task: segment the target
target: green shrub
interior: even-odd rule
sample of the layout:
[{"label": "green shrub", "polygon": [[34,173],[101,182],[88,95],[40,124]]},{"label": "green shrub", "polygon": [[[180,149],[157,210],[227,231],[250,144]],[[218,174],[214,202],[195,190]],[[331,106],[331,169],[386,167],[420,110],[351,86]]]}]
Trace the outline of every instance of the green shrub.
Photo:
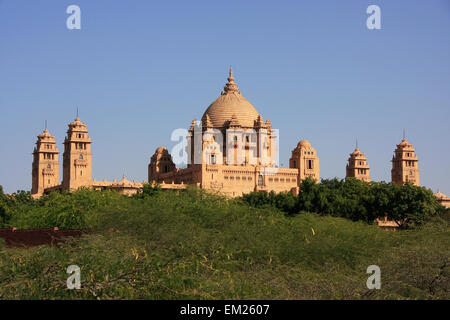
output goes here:
[{"label": "green shrub", "polygon": [[[97,192],[85,190],[72,194],[50,195],[42,202],[74,203],[81,208],[90,233],[55,247],[44,246],[27,249],[0,248],[0,299],[449,299],[450,274],[446,262],[449,258],[450,239],[449,222],[444,215],[431,215],[416,229],[389,232],[363,222],[353,222],[345,218],[307,213],[287,216],[267,203],[257,208],[237,199],[230,200],[189,187],[186,191],[160,192],[150,197],[140,198],[121,196],[113,192]],[[66,290],[66,268],[73,263],[81,268],[81,290]],[[367,267],[374,264],[380,266],[382,274],[382,290],[367,290]]]},{"label": "green shrub", "polygon": [[243,196],[242,200],[252,206],[260,208],[267,206],[271,206],[291,215],[303,211],[338,217],[343,217],[355,221],[364,221],[371,224],[375,219],[387,217],[391,220],[398,222],[400,227],[407,227],[421,224],[427,216],[431,216],[440,213],[444,210],[437,201],[432,191],[423,187],[419,187],[408,183],[403,186],[398,186],[392,183],[378,182],[372,182],[368,183],[354,178],[348,178],[344,180],[334,179],[322,179],[320,185],[313,180],[309,178],[302,181],[300,187],[301,192],[296,198],[290,193],[258,193],[254,192]]}]

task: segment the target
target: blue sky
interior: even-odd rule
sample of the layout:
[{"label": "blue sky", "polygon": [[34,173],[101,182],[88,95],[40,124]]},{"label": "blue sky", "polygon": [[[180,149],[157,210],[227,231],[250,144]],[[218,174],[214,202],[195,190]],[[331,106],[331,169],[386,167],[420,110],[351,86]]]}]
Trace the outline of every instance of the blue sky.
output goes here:
[{"label": "blue sky", "polygon": [[[158,146],[163,145],[170,149],[176,144],[169,139],[175,128],[188,128],[193,117],[199,119],[207,107],[220,93],[226,81],[228,67],[232,64],[237,83],[242,93],[272,125],[280,130],[280,163],[287,168],[291,151],[301,139],[308,139],[320,155],[321,178],[344,177],[346,162],[358,139],[360,148],[368,157],[372,179],[390,181],[391,158],[396,145],[401,141],[403,128],[418,153],[421,185],[450,194],[450,0],[414,1],[297,1],[110,1],[74,0],[40,1],[0,0],[0,183],[7,192],[31,188],[31,167],[33,146],[47,118],[50,133],[56,136],[60,153],[68,124],[75,116],[77,106],[80,110],[80,118],[87,124],[93,143],[93,177],[100,180],[120,178],[124,172],[129,179],[146,180],[148,160]],[[66,9],[71,3],[81,7],[81,30],[68,30]],[[371,3],[381,7],[381,30],[368,30],[366,9]]]}]

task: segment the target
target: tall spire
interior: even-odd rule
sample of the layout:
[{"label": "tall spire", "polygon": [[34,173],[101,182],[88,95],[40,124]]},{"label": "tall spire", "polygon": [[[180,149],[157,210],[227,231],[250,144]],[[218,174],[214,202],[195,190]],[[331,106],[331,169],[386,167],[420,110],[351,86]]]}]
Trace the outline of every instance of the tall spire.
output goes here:
[{"label": "tall spire", "polygon": [[224,94],[226,94],[238,92],[238,87],[234,81],[233,73],[232,71],[232,67],[230,66],[229,72],[228,83],[225,85],[224,90]]},{"label": "tall spire", "polygon": [[356,137],[356,149],[358,149],[358,139]]}]

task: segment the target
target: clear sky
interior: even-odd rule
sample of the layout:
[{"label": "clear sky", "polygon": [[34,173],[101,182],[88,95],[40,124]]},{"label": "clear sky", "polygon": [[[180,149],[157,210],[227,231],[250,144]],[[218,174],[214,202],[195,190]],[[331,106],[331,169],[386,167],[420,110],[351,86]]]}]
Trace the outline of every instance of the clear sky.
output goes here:
[{"label": "clear sky", "polygon": [[[225,83],[229,66],[233,66],[236,81],[242,93],[272,125],[280,130],[280,163],[286,168],[292,150],[300,139],[308,139],[319,153],[321,178],[344,177],[346,162],[358,138],[360,150],[368,156],[372,179],[390,181],[391,158],[405,127],[407,139],[415,146],[419,160],[421,185],[450,194],[450,0],[414,1],[410,0],[296,1],[213,1],[137,1],[66,0],[44,1],[0,0],[0,183],[8,193],[21,189],[30,190],[32,154],[37,135],[43,130],[44,120],[48,119],[48,129],[56,138],[61,154],[67,126],[75,117],[77,106],[93,141],[93,177],[99,180],[120,178],[124,172],[128,179],[145,180],[150,157],[158,146],[163,145],[171,149],[176,143],[169,140],[173,129],[188,128],[193,118],[200,119],[205,109],[220,93]],[[81,30],[68,30],[66,7],[76,3],[81,9]],[[366,8],[373,3],[381,8],[381,30],[368,30]]]}]

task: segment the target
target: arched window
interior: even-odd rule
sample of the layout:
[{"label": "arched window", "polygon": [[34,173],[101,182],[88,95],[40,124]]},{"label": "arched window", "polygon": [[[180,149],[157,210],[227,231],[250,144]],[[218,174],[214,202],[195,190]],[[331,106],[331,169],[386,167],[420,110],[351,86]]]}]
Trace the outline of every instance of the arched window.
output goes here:
[{"label": "arched window", "polygon": [[80,154],[79,159],[82,160],[83,160],[83,156],[84,155]]},{"label": "arched window", "polygon": [[264,176],[260,175],[258,177],[258,186],[263,186],[263,177]]}]

